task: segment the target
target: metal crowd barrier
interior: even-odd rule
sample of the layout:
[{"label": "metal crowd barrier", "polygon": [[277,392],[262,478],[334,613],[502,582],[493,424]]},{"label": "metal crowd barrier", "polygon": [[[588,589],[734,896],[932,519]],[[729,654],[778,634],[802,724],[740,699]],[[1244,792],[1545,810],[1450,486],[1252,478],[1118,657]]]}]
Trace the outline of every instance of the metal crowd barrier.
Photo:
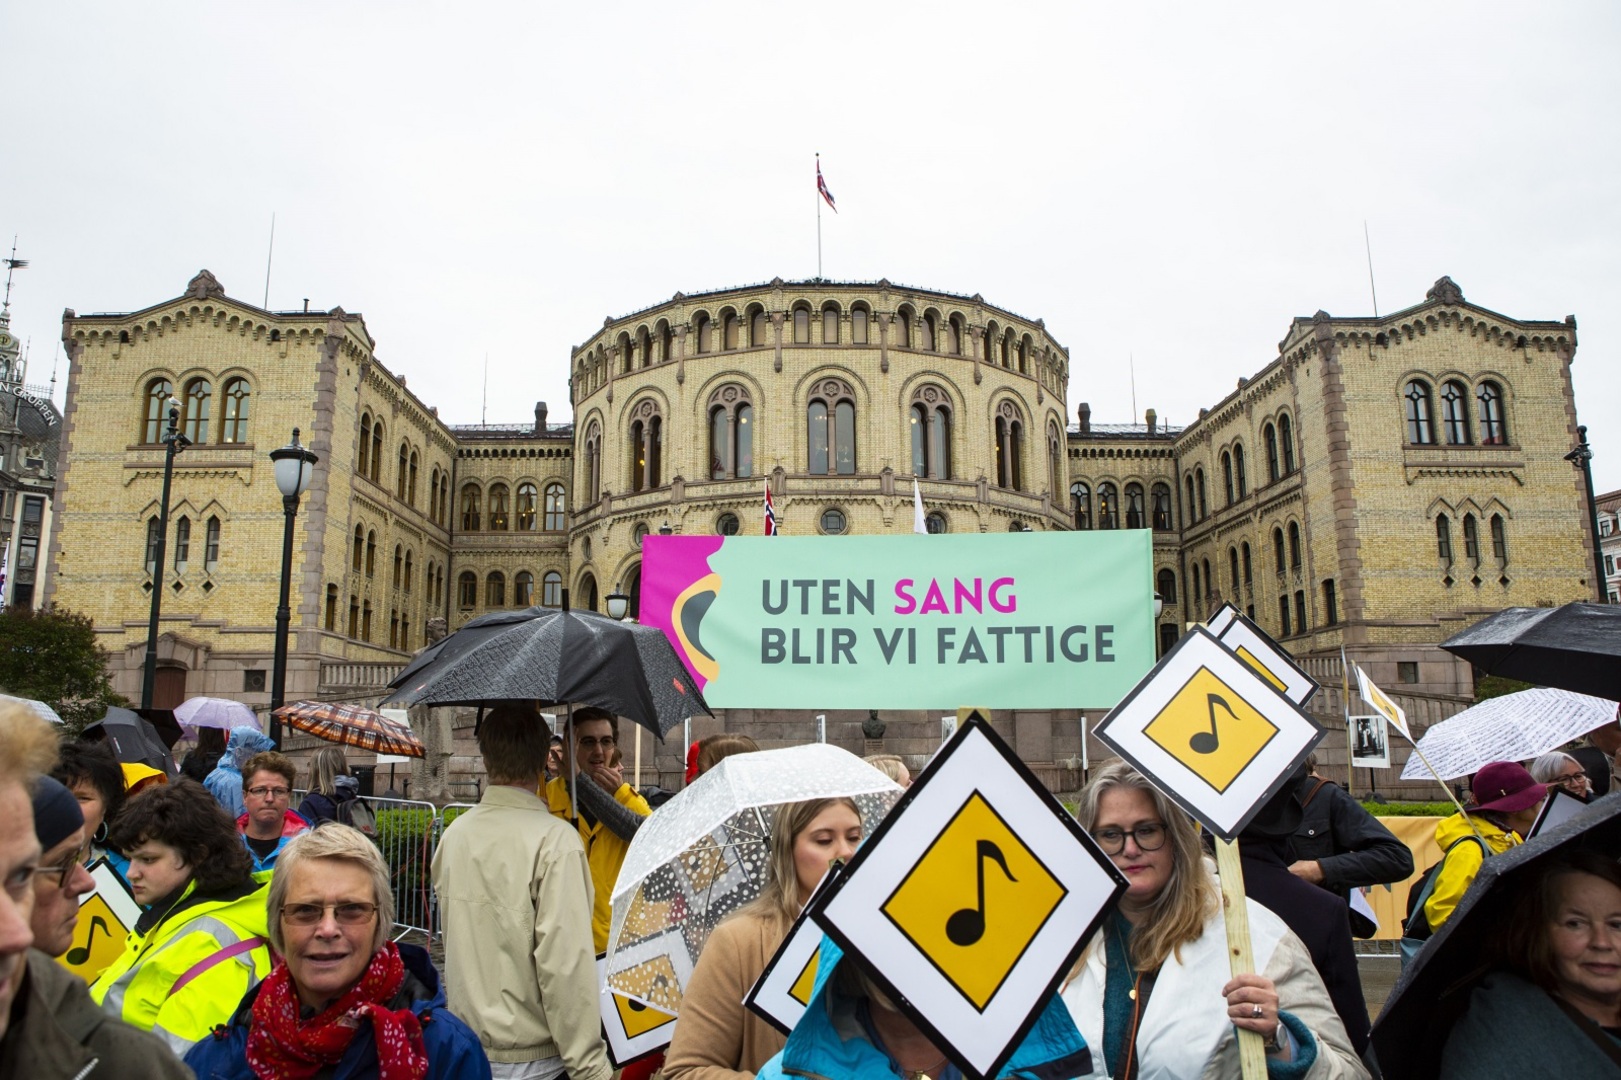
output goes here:
[{"label": "metal crowd barrier", "polygon": [[[434,804],[421,801],[365,796],[360,799],[372,814],[371,837],[377,845],[389,870],[390,884],[395,896],[396,913],[393,936],[396,941],[413,932],[421,933],[430,943],[436,934],[436,907],[431,884],[431,861],[446,820]],[[291,805],[296,808],[307,793],[307,789],[294,788]],[[463,809],[470,804],[450,804]]]}]

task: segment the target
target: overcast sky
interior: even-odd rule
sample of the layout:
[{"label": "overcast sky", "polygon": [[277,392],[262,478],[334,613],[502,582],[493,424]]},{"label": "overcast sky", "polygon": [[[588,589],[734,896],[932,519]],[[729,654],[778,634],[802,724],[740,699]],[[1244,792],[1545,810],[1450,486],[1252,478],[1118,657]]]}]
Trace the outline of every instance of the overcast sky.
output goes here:
[{"label": "overcast sky", "polygon": [[20,234],[12,329],[32,342],[31,383],[48,380],[63,311],[131,311],[178,295],[198,268],[212,269],[234,298],[263,302],[271,215],[277,223],[268,306],[363,312],[382,360],[450,422],[479,422],[488,355],[488,421],[529,421],[534,400],[567,417],[568,350],[615,316],[691,291],[816,274],[815,151],[840,207],[822,218],[826,277],[892,281],[962,293],[1044,321],[1072,355],[1069,408],[1088,400],[1097,421],[1128,421],[1150,407],[1180,425],[1271,361],[1294,315],[1373,313],[1363,226],[1367,222],[1380,312],[1414,305],[1443,273],[1473,302],[1519,319],[1579,318],[1575,392],[1594,447],[1597,489],[1621,488],[1621,327],[1619,6],[1611,3],[1459,4],[607,4],[335,2],[201,3],[9,3],[0,17],[8,100],[0,143],[0,234]]}]

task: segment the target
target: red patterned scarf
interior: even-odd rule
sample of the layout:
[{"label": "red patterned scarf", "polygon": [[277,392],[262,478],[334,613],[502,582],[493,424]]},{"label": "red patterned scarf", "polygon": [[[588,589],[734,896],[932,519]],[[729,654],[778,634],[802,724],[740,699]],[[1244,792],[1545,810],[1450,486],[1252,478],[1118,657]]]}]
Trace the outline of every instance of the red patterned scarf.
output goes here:
[{"label": "red patterned scarf", "polygon": [[257,1077],[308,1080],[322,1068],[338,1063],[366,1017],[370,1019],[378,1055],[380,1080],[424,1080],[429,1065],[419,1019],[409,1008],[395,1011],[386,1007],[402,986],[406,972],[396,945],[389,941],[373,957],[356,985],[306,1022],[299,1019],[300,1003],[284,960],[263,982],[252,1009],[252,1022],[246,1050],[247,1061]]}]

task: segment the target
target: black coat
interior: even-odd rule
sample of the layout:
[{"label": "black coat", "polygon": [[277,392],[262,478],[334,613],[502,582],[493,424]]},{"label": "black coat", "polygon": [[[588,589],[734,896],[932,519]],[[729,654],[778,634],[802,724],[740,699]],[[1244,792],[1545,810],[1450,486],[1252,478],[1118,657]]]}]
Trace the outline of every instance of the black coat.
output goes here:
[{"label": "black coat", "polygon": [[1334,783],[1307,776],[1301,781],[1295,793],[1303,808],[1303,818],[1288,848],[1291,861],[1318,860],[1325,878],[1323,887],[1346,899],[1351,888],[1400,882],[1413,874],[1414,864],[1411,850],[1373,817],[1356,799]]},{"label": "black coat", "polygon": [[1351,1044],[1359,1055],[1366,1050],[1370,1036],[1370,1023],[1353,948],[1346,901],[1291,874],[1285,861],[1286,842],[1253,839],[1245,835],[1239,845],[1246,894],[1278,915],[1305,944],[1350,1038]]}]

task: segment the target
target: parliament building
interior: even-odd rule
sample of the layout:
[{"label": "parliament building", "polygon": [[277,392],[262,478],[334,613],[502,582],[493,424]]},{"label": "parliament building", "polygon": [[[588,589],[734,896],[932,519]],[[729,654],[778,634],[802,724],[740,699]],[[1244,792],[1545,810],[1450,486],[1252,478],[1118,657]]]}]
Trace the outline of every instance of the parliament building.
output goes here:
[{"label": "parliament building", "polygon": [[[129,314],[64,315],[63,338],[70,362],[43,599],[90,615],[112,657],[116,688],[138,698],[155,566],[168,401],[177,399],[188,446],[176,459],[163,576],[156,705],[202,693],[267,703],[285,516],[268,455],[297,429],[320,460],[297,516],[287,698],[373,700],[417,648],[480,613],[537,604],[601,608],[610,592],[639,597],[641,541],[650,533],[759,533],[766,485],[787,534],[830,536],[911,531],[913,478],[918,480],[931,533],[1139,528],[1152,531],[1162,647],[1226,601],[1236,605],[1291,650],[1324,685],[1317,708],[1338,717],[1341,648],[1424,721],[1451,714],[1472,692],[1471,672],[1435,644],[1488,611],[1593,598],[1593,549],[1580,474],[1564,459],[1576,443],[1575,321],[1517,319],[1474,305],[1445,277],[1417,305],[1380,317],[1296,317],[1271,356],[1188,424],[1094,422],[1084,403],[1087,366],[1034,319],[970,296],[877,282],[780,281],[671,298],[595,328],[569,356],[570,419],[557,423],[542,402],[521,424],[451,424],[382,361],[362,316],[344,311],[268,311],[231,297],[206,270],[179,296]],[[1075,710],[997,715],[997,724],[1049,784],[1064,787],[1082,749]],[[788,742],[811,737],[815,701],[730,713],[714,725]],[[888,749],[922,757],[932,745],[923,715],[889,717]],[[864,713],[829,713],[829,737],[861,750]],[[671,740],[651,766],[673,774],[681,753]]]}]

